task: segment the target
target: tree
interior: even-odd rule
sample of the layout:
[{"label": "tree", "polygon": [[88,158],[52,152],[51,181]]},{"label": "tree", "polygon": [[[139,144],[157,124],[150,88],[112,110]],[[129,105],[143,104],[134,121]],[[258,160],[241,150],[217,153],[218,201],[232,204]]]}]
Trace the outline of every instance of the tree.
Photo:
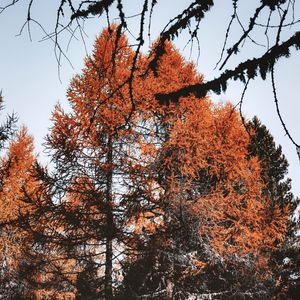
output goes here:
[{"label": "tree", "polygon": [[[265,80],[269,72],[271,75],[272,87],[277,107],[277,111],[284,129],[291,141],[298,147],[299,146],[290,134],[282,119],[278,105],[277,93],[275,88],[274,69],[277,62],[283,57],[289,57],[293,50],[298,50],[300,45],[300,34],[297,30],[298,21],[296,16],[297,8],[297,1],[283,0],[262,0],[254,3],[252,16],[245,20],[240,14],[239,9],[246,10],[242,1],[234,0],[227,3],[227,7],[232,10],[232,15],[227,25],[223,47],[220,51],[221,55],[218,64],[220,72],[216,78],[207,82],[191,84],[166,93],[157,93],[156,97],[160,102],[173,101],[177,102],[179,98],[193,94],[200,98],[211,92],[219,93],[226,90],[230,80],[239,80],[245,83],[245,90],[250,80],[259,77]],[[94,16],[108,19],[108,26],[116,11],[120,23],[117,32],[117,36],[126,31],[135,32],[132,28],[128,19],[132,17],[127,9],[128,1],[120,0],[99,0],[90,2],[82,1],[76,2],[71,0],[58,2],[55,14],[55,26],[53,32],[46,36],[54,41],[58,62],[65,54],[59,38],[62,32],[69,31],[72,39],[78,30],[82,36],[83,27],[82,22]],[[210,12],[214,11],[215,6],[222,5],[211,0],[203,1],[186,1],[186,7],[179,14],[170,20],[166,20],[165,25],[160,28],[159,41],[150,53],[149,68],[155,72],[159,61],[164,52],[164,42],[175,39],[184,32],[188,32],[191,42],[196,41],[199,47],[198,34],[203,25],[203,19],[210,17]],[[156,13],[160,13],[160,0],[143,0],[134,15],[138,20],[138,30],[135,38],[137,45],[135,52],[135,57],[139,56],[141,49],[145,42],[147,33],[147,24],[150,32],[151,24],[155,22]],[[258,34],[265,35],[266,39],[265,51],[261,52],[256,58],[249,57],[241,58],[239,63],[231,69],[224,70],[231,58],[242,52],[244,43],[248,40],[256,46],[262,46],[253,36]],[[28,24],[30,34],[30,24],[36,24],[41,27],[44,34],[46,31],[33,11],[35,6],[39,7],[41,2],[37,1],[29,1],[26,21],[21,29],[21,33]],[[0,8],[2,12],[16,5],[20,1],[10,0]],[[230,38],[235,24],[241,31],[229,47]],[[132,76],[136,70],[136,61],[135,58],[132,62]]]},{"label": "tree", "polygon": [[[76,264],[72,271],[75,276],[74,284],[83,300],[96,295],[103,296],[107,299],[113,299],[114,269],[120,253],[115,248],[123,242],[123,222],[122,218],[123,208],[119,206],[123,194],[127,190],[122,191],[126,177],[123,171],[130,167],[129,160],[126,156],[128,145],[135,138],[134,132],[131,128],[134,124],[132,120],[128,121],[128,116],[132,110],[132,104],[128,99],[129,90],[127,85],[119,86],[120,82],[124,82],[130,75],[130,65],[134,54],[128,46],[126,36],[116,37],[116,26],[104,30],[96,40],[93,55],[86,58],[82,75],[76,75],[72,80],[68,93],[68,99],[72,109],[68,114],[57,104],[52,116],[53,126],[47,138],[47,148],[51,153],[55,169],[52,175],[43,175],[46,194],[50,195],[47,203],[41,203],[38,216],[29,227],[34,228],[38,222],[44,224],[43,232],[41,238],[46,248],[53,246],[61,260],[75,259]],[[111,64],[111,52],[115,53],[114,64]],[[51,221],[46,224],[45,213]],[[114,42],[118,38],[117,50]],[[83,282],[91,285],[83,287]],[[62,273],[71,271],[62,269]]]},{"label": "tree", "polygon": [[[7,141],[10,139],[15,131],[15,124],[17,120],[17,118],[15,114],[12,115],[7,117],[6,122],[0,126],[0,149],[2,149]],[[3,105],[3,100],[2,91],[0,91],[0,111],[3,110],[4,106]]]},{"label": "tree", "polygon": [[[138,224],[143,224],[142,230],[137,230],[142,241],[135,261],[129,260],[124,281],[124,299],[143,297],[170,299],[176,296],[186,299],[188,294],[219,293],[227,296],[231,294],[227,290],[234,286],[236,295],[259,295],[267,294],[270,286],[259,287],[259,281],[267,270],[270,250],[274,250],[282,240],[285,233],[288,215],[287,211],[281,212],[278,203],[274,207],[274,211],[270,215],[271,198],[263,193],[264,183],[261,177],[261,167],[257,156],[250,157],[248,150],[250,139],[241,122],[237,113],[231,105],[214,106],[208,98],[185,97],[178,103],[161,106],[157,104],[154,97],[156,92],[165,91],[176,88],[177,81],[183,80],[183,84],[200,81],[203,79],[195,73],[192,65],[186,64],[170,44],[166,44],[156,77],[150,73],[143,83],[143,92],[145,100],[153,98],[147,108],[148,126],[155,129],[155,147],[145,147],[148,141],[144,141],[145,152],[151,159],[152,184],[156,191],[157,201],[153,197],[151,202],[157,205],[141,217],[143,221],[138,220]],[[221,280],[214,287],[211,283],[218,276],[226,276],[227,283]],[[239,279],[242,273],[253,278],[242,285]],[[260,276],[254,277],[260,271]],[[171,77],[173,82],[168,84]]]},{"label": "tree", "polygon": [[[299,271],[300,261],[299,252],[300,248],[299,239],[299,219],[295,222],[294,226],[290,227],[289,234],[286,239],[284,244],[278,251],[274,253],[274,265],[275,273],[277,277],[276,288],[276,295],[282,299],[288,298],[289,299],[297,299],[299,292],[300,288]],[[297,212],[298,217],[300,212]]]},{"label": "tree", "polygon": [[26,265],[30,264],[29,258],[32,250],[32,236],[25,230],[20,227],[15,226],[20,214],[25,215],[33,212],[30,204],[22,201],[23,197],[23,191],[25,190],[29,193],[33,193],[38,184],[37,180],[33,177],[33,165],[36,160],[36,156],[33,152],[33,138],[27,132],[27,130],[24,126],[16,135],[15,139],[10,143],[7,156],[1,160],[2,184],[0,194],[0,211],[1,233],[0,237],[1,253],[0,259],[1,269],[0,278],[1,294],[3,290],[8,298],[20,297],[27,290],[26,282],[22,280],[22,272]]},{"label": "tree", "polygon": [[297,232],[299,224],[293,220],[293,216],[296,208],[299,203],[299,199],[295,199],[291,191],[291,180],[285,177],[288,170],[288,163],[285,157],[282,153],[281,147],[276,145],[273,137],[267,129],[265,125],[262,125],[258,118],[254,117],[248,124],[251,135],[251,142],[249,145],[250,155],[258,156],[260,160],[262,168],[262,177],[265,183],[264,193],[270,197],[272,201],[270,209],[271,212],[274,204],[280,205],[282,211],[289,210],[291,218],[288,221],[288,231],[283,244],[273,254],[272,263],[272,267],[276,280],[276,293],[281,297],[297,298],[297,294],[299,290],[299,282],[297,272],[299,265],[299,245],[297,236]]},{"label": "tree", "polygon": [[[158,71],[159,77],[154,76],[152,72],[140,82],[141,87],[137,91],[136,96],[144,105],[136,110],[141,112],[138,127],[143,130],[136,146],[139,150],[138,171],[134,178],[128,197],[137,196],[140,201],[130,210],[135,209],[136,216],[132,215],[130,220],[136,228],[133,243],[135,252],[128,257],[124,288],[125,298],[144,297],[157,297],[162,298],[166,292],[168,299],[173,297],[174,280],[173,275],[173,259],[180,256],[174,249],[173,241],[176,227],[172,220],[179,200],[175,195],[173,183],[174,175],[167,169],[166,164],[179,163],[168,157],[170,151],[166,145],[170,138],[174,122],[186,108],[178,107],[172,104],[160,106],[155,99],[155,92],[160,91],[166,91],[195,82],[202,81],[202,76],[198,75],[193,64],[185,62],[183,58],[171,43],[165,43],[165,54],[162,58]],[[147,68],[147,57],[142,62],[142,68]],[[135,276],[138,269],[140,276]]]},{"label": "tree", "polygon": [[[91,299],[99,297],[129,299],[154,298],[163,299],[185,299],[205,296],[240,297],[270,295],[264,282],[270,282],[269,260],[271,251],[277,249],[285,236],[288,212],[267,193],[263,175],[264,169],[256,153],[250,151],[251,139],[232,104],[215,105],[208,97],[185,96],[179,102],[157,103],[156,93],[168,93],[203,81],[192,63],[187,63],[171,43],[166,41],[156,71],[149,69],[149,56],[136,54],[130,47],[125,36],[118,33],[118,26],[112,25],[97,38],[93,54],[86,58],[82,74],[74,76],[67,94],[71,110],[67,112],[58,104],[52,115],[53,125],[47,139],[47,149],[51,156],[53,167],[51,172],[36,164],[34,171],[39,179],[39,188],[30,193],[30,188],[22,189],[22,203],[28,203],[34,207],[34,214],[21,213],[18,221],[32,237],[33,250],[41,260],[34,266],[41,278],[38,286],[47,288],[47,294],[65,292],[71,285],[81,299]],[[242,275],[248,277],[246,282],[239,282]],[[157,48],[158,40],[152,47]]]},{"label": "tree", "polygon": [[[273,203],[279,204],[283,207],[286,207],[292,204],[293,196],[291,192],[291,181],[289,178],[285,179],[288,171],[288,164],[287,160],[283,154],[281,146],[276,146],[273,137],[267,129],[265,125],[262,125],[258,118],[254,117],[248,124],[249,128],[253,131],[250,138],[251,142],[249,146],[250,155],[259,157],[262,169],[262,177],[266,185],[265,192],[271,198]],[[291,207],[292,212],[296,207]]]}]

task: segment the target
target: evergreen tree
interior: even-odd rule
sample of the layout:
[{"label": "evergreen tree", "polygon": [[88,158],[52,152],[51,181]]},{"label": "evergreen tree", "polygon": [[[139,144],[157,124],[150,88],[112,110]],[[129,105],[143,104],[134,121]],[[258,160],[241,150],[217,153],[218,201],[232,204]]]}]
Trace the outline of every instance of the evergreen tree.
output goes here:
[{"label": "evergreen tree", "polygon": [[296,208],[293,205],[293,195],[291,192],[291,180],[286,177],[288,170],[288,162],[282,151],[281,145],[276,146],[274,139],[265,125],[264,126],[256,116],[251,121],[247,122],[251,132],[249,148],[250,157],[258,157],[260,161],[262,170],[261,175],[266,186],[264,190],[265,195],[269,197],[274,204],[279,204],[282,208],[290,206],[290,209]]},{"label": "evergreen tree", "polygon": [[283,246],[274,255],[274,266],[276,277],[276,296],[280,299],[299,299],[300,289],[300,251],[299,220],[297,225],[296,223],[293,229],[294,230],[290,230],[289,235],[286,240]]},{"label": "evergreen tree", "polygon": [[[259,157],[262,169],[261,174],[265,184],[264,192],[266,196],[270,197],[273,204],[279,204],[282,211],[288,210],[291,216],[288,222],[288,229],[284,241],[277,250],[272,253],[271,269],[274,274],[275,282],[274,286],[276,286],[275,293],[279,299],[298,299],[300,288],[299,273],[300,259],[299,254],[300,246],[299,237],[297,234],[299,223],[295,222],[292,217],[294,215],[296,207],[300,200],[294,197],[291,191],[291,180],[286,177],[288,170],[288,162],[282,151],[281,145],[277,146],[272,135],[256,116],[248,124],[251,133],[249,148],[250,155]],[[272,207],[270,207],[270,214],[272,214]]]},{"label": "evergreen tree", "polygon": [[[4,146],[5,142],[9,140],[12,136],[16,129],[15,126],[17,119],[16,115],[15,114],[11,114],[13,115],[7,116],[6,121],[2,124],[0,126],[0,151]],[[0,110],[1,112],[4,108],[3,101],[2,91],[0,91]]]}]

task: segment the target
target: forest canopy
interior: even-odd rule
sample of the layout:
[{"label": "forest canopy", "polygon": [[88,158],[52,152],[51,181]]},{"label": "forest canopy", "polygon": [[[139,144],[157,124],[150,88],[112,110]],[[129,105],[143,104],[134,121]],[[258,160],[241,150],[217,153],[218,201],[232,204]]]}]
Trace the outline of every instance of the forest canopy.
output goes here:
[{"label": "forest canopy", "polygon": [[[157,94],[167,94],[186,87],[203,83],[203,76],[197,72],[194,64],[186,61],[169,40],[164,42],[161,56],[155,70],[149,69],[152,57],[138,53],[128,43],[126,36],[118,31],[120,26],[113,24],[97,36],[92,54],[85,58],[82,72],[74,76],[67,91],[67,97],[71,110],[65,110],[59,103],[51,114],[52,126],[46,138],[45,147],[51,161],[50,167],[39,164],[33,148],[33,139],[25,128],[21,128],[12,140],[1,160],[0,221],[0,296],[5,299],[59,298],[94,299],[267,299],[274,297],[296,295],[299,285],[297,274],[297,252],[290,244],[297,226],[290,220],[298,201],[291,193],[291,182],[286,178],[288,162],[266,128],[258,119],[242,120],[236,108],[231,103],[215,104],[208,96],[193,94],[184,95],[177,101],[157,102]],[[152,47],[151,51],[160,44],[159,39]],[[284,258],[289,258],[289,265],[283,263]]]}]

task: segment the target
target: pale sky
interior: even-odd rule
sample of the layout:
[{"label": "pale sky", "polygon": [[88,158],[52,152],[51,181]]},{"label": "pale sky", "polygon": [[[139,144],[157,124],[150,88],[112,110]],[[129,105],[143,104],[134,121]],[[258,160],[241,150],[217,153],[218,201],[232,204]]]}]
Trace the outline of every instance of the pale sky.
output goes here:
[{"label": "pale sky", "polygon": [[[19,117],[18,125],[25,124],[35,139],[36,151],[40,153],[41,160],[46,161],[46,156],[43,152],[43,140],[51,124],[51,112],[58,101],[67,108],[65,93],[69,83],[73,75],[80,72],[86,54],[82,41],[73,40],[67,54],[73,65],[73,69],[65,59],[60,67],[61,83],[58,74],[58,68],[53,49],[53,42],[49,41],[38,42],[44,35],[38,27],[32,23],[32,43],[25,28],[22,36],[16,36],[27,17],[25,7],[22,0],[18,5],[0,15],[0,38],[1,43],[0,68],[0,89],[2,89],[7,113],[16,112]],[[275,139],[276,143],[281,145],[290,165],[289,170],[289,176],[292,180],[293,193],[300,196],[300,166],[295,147],[286,136],[277,116],[270,82],[257,79],[249,87],[244,100],[243,112],[250,119],[256,114],[268,128]],[[300,66],[300,52],[293,51],[291,58],[280,60],[276,67],[276,80],[278,84],[279,105],[285,122],[295,141],[300,145],[299,115],[300,111],[299,94],[300,78],[299,74]],[[199,34],[200,46],[200,56],[197,67],[207,80],[214,78],[219,73],[213,69],[219,57],[228,22],[231,14],[226,5],[232,1],[227,0],[215,6],[204,20]],[[159,10],[153,15],[152,34],[152,42],[156,39],[158,33],[157,29],[166,24],[166,20],[176,15],[189,1],[176,0],[178,1],[164,1]],[[44,6],[34,8],[33,13],[49,32],[54,27],[56,1],[38,1]],[[98,18],[86,22],[85,31],[88,35],[85,39],[87,53],[91,52],[96,35],[100,33],[106,23]],[[210,96],[215,101],[231,101],[235,104],[239,102],[243,88],[243,84],[231,83],[225,94]],[[244,46],[240,59],[250,58],[267,50],[263,47],[256,46],[248,40]],[[180,39],[176,41],[177,48],[183,51],[185,56],[189,58],[189,48],[182,49],[189,38],[183,33]],[[253,7],[258,1],[244,1],[245,7],[241,8],[241,16],[247,16],[253,12]],[[133,14],[140,1],[136,0],[131,0],[128,8]],[[255,38],[262,44],[267,43],[264,35],[258,34]],[[234,67],[239,60],[231,59],[227,67]],[[137,31],[137,20],[130,19],[131,25]],[[238,30],[233,32],[231,41],[236,41]],[[67,35],[61,39],[66,45]],[[197,56],[197,52],[194,48],[193,59]],[[171,8],[166,5],[172,3]],[[150,44],[146,43],[145,49]]]}]

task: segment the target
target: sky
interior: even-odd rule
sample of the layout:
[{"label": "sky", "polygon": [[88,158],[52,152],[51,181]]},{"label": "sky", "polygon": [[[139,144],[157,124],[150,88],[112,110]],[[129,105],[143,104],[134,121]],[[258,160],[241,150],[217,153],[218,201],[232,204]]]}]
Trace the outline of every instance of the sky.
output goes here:
[{"label": "sky", "polygon": [[[51,125],[51,113],[58,102],[67,108],[66,91],[72,76],[80,72],[83,66],[83,59],[92,50],[95,38],[107,23],[103,20],[96,18],[88,20],[85,24],[85,46],[81,39],[73,39],[66,53],[73,66],[63,59],[59,68],[53,50],[53,42],[50,40],[40,41],[44,35],[36,23],[31,25],[31,41],[26,27],[21,35],[18,35],[23,24],[26,19],[26,2],[22,1],[0,15],[0,39],[1,43],[0,68],[0,88],[3,94],[5,103],[5,113],[16,112],[19,118],[18,124],[27,126],[29,133],[34,136],[36,149],[42,161],[47,161],[47,157],[43,150],[44,139]],[[252,118],[255,114],[266,125],[275,139],[276,143],[282,145],[283,152],[286,156],[290,164],[288,176],[292,179],[292,189],[295,195],[300,195],[300,164],[295,147],[285,134],[276,112],[271,86],[269,80],[264,81],[257,79],[249,85],[244,99],[243,114],[248,118]],[[228,8],[231,1],[216,2],[215,7],[209,12],[200,28],[198,37],[200,42],[200,55],[197,61],[197,70],[203,74],[206,80],[212,79],[219,74],[214,68],[219,58],[226,30],[232,12]],[[288,128],[295,141],[300,145],[299,115],[300,111],[299,92],[300,78],[299,74],[300,66],[300,53],[293,51],[290,59],[281,59],[276,66],[276,78],[281,113]],[[190,1],[184,0],[162,1],[154,12],[151,33],[151,43],[157,38],[159,30],[169,18],[177,15]],[[38,1],[39,5],[33,7],[33,16],[49,31],[53,31],[56,14],[55,7],[58,1]],[[240,100],[244,85],[231,81],[226,93],[219,95],[210,95],[214,102],[232,101],[236,105]],[[229,61],[228,68],[233,68],[241,60],[261,54],[266,51],[265,47],[255,45],[248,39],[238,57]],[[189,45],[185,47],[188,37],[184,31],[175,42],[176,47],[180,50],[186,58],[194,59],[195,63],[198,56],[198,52],[195,46],[191,56]],[[247,20],[252,13],[258,1],[239,1],[244,4],[239,11],[242,20]],[[129,12],[134,14],[139,6],[140,0],[130,0],[125,8]],[[229,40],[233,43],[241,32],[240,27],[234,26]],[[138,30],[138,22],[136,18],[128,19],[129,24],[133,30],[133,36]],[[266,44],[266,36],[258,32],[255,38],[260,44]],[[61,43],[65,47],[70,36],[66,33],[61,36]],[[145,52],[149,45],[148,41],[144,48]]]}]

